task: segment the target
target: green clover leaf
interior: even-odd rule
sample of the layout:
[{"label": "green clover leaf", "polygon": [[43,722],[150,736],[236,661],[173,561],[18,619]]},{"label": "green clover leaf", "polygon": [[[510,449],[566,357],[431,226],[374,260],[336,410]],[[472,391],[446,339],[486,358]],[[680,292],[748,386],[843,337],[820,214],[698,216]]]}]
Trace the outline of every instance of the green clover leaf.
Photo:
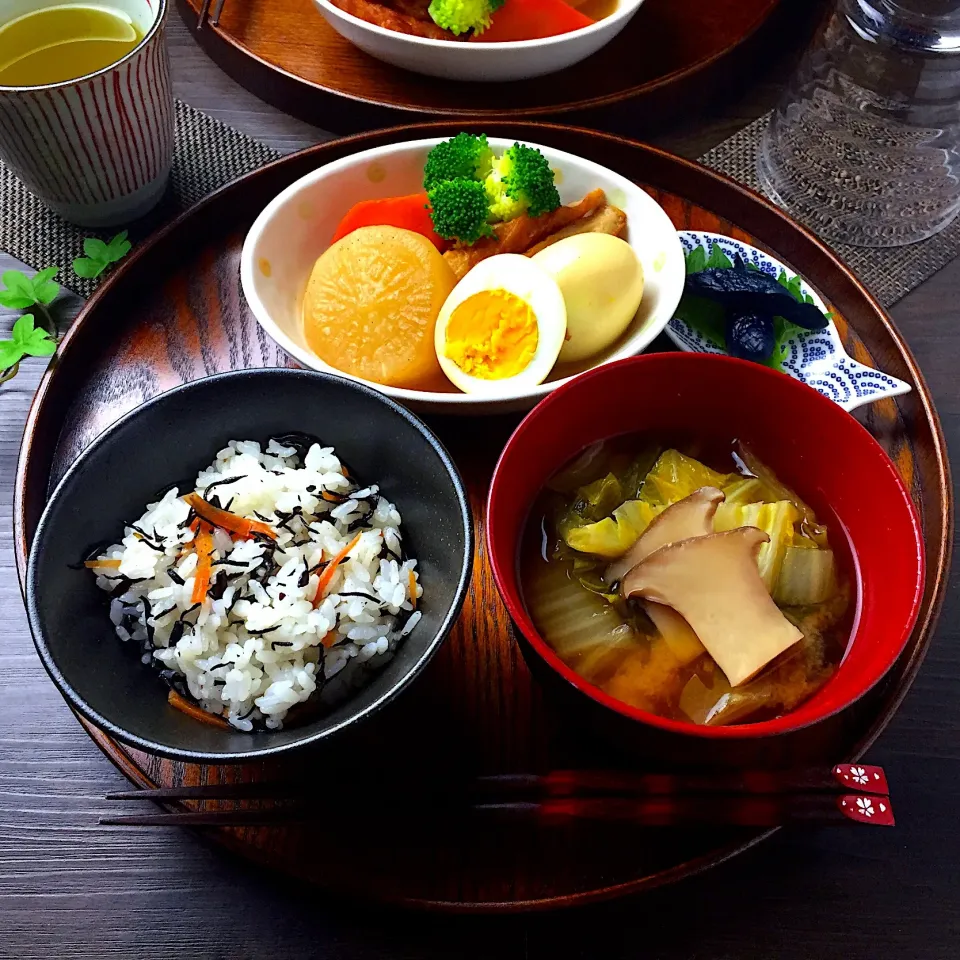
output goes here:
[{"label": "green clover leaf", "polygon": [[59,267],[49,267],[37,273],[33,279],[33,287],[37,302],[43,305],[50,305],[60,292],[60,285],[54,282],[54,278],[59,274]]},{"label": "green clover leaf", "polygon": [[24,309],[33,305],[37,302],[32,283],[30,279],[20,271],[12,270],[3,273],[2,280],[6,289],[0,292],[0,305],[12,309]]},{"label": "green clover leaf", "polygon": [[107,268],[108,264],[88,258],[78,258],[73,261],[73,269],[76,275],[81,278],[92,279],[98,277]]},{"label": "green clover leaf", "polygon": [[19,362],[23,355],[17,344],[12,341],[0,341],[0,369],[4,370],[13,366]]},{"label": "green clover leaf", "polygon": [[30,314],[25,314],[16,321],[13,327],[10,340],[0,341],[0,369],[6,370],[15,366],[26,356],[42,357],[51,355],[56,351],[57,343],[45,330],[36,328],[34,317]]},{"label": "green clover leaf", "polygon": [[60,287],[53,280],[60,268],[52,267],[41,271],[31,279],[20,271],[14,270],[7,271],[1,276],[5,289],[0,291],[0,305],[9,309],[25,309],[37,304],[48,305],[59,295]]},{"label": "green clover leaf", "polygon": [[123,231],[114,237],[107,243],[97,238],[85,238],[83,246],[85,256],[74,260],[73,265],[74,272],[81,278],[92,279],[99,277],[109,266],[119,261],[131,251],[132,245],[128,239],[128,231]]},{"label": "green clover leaf", "polygon": [[12,328],[12,340],[22,350],[24,355],[38,356],[39,357],[52,355],[56,349],[56,343],[45,330],[36,327],[34,317],[30,314],[25,314],[18,319]]},{"label": "green clover leaf", "polygon": [[97,238],[86,238],[83,243],[84,252],[88,258],[100,261],[106,261],[107,253],[107,244],[103,241]]},{"label": "green clover leaf", "polygon": [[112,238],[107,246],[107,252],[111,263],[117,262],[128,254],[132,248],[132,244],[128,239],[128,231],[123,231]]}]

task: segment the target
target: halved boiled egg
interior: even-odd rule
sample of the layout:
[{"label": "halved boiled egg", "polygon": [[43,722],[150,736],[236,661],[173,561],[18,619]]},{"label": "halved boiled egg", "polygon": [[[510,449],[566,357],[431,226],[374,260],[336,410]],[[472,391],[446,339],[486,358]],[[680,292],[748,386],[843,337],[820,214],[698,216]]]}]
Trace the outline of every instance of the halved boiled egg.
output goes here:
[{"label": "halved boiled egg", "polygon": [[532,259],[555,279],[563,293],[567,309],[567,336],[559,358],[561,362],[577,362],[596,356],[613,345],[629,326],[636,315],[644,293],[644,271],[638,255],[627,242],[617,237],[601,233],[585,233],[564,238],[537,253]]},{"label": "halved boiled egg", "polygon": [[435,347],[441,368],[450,381],[464,392],[497,395],[519,385],[532,387],[542,383],[555,365],[566,335],[566,306],[559,285],[544,269],[525,256],[513,254],[502,254],[480,261],[455,287],[441,308],[435,328]]}]

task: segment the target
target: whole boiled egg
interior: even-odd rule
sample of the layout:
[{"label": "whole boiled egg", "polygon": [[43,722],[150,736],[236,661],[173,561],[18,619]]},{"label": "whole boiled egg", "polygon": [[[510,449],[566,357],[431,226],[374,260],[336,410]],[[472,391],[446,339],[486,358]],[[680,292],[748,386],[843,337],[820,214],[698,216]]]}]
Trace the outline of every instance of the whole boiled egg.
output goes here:
[{"label": "whole boiled egg", "polygon": [[611,235],[599,233],[585,233],[568,237],[552,244],[533,256],[531,260],[555,279],[563,294],[567,312],[567,338],[559,356],[560,362],[577,362],[596,355],[614,344],[630,324],[637,312],[644,293],[644,275],[642,265],[635,251],[626,241]]},{"label": "whole boiled egg", "polygon": [[450,381],[464,392],[496,395],[516,386],[532,387],[542,383],[555,365],[566,335],[566,310],[563,295],[556,281],[529,257],[513,254],[502,254],[483,260],[467,273],[448,296],[439,313],[435,329],[435,348],[441,368]]}]

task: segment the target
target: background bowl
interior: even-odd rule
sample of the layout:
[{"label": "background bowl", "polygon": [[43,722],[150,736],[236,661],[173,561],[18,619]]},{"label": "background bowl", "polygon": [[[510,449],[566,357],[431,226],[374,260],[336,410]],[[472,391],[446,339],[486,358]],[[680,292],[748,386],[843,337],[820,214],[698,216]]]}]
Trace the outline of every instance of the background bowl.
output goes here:
[{"label": "background bowl", "polygon": [[[241,256],[241,281],[245,295],[258,322],[281,347],[308,368],[336,373],[308,348],[303,335],[302,297],[315,261],[325,251],[343,215],[358,201],[421,192],[424,161],[439,138],[399,143],[362,152],[327,165],[293,183],[268,205],[248,233]],[[685,273],[683,250],[674,226],[662,208],[640,186],[602,166],[558,150],[536,144],[558,172],[558,187],[564,204],[579,200],[592,189],[603,188],[610,202],[622,208],[628,216],[628,240],[642,262],[645,276],[644,296],[635,320],[611,349],[592,364],[634,355],[648,346],[669,322],[682,295]],[[505,412],[528,409],[577,370],[555,370],[550,381],[536,387],[520,387],[496,400],[458,392],[431,392],[387,387],[376,384],[369,385],[415,409],[461,414]],[[490,137],[491,146],[503,150],[514,141]]]},{"label": "background bowl", "polygon": [[621,0],[614,13],[586,28],[546,39],[501,43],[477,43],[428,39],[403,34],[380,27],[346,13],[327,0],[314,0],[322,15],[337,32],[371,56],[393,65],[424,75],[463,81],[497,82],[527,79],[559,71],[581,61],[599,50],[616,37],[638,11],[644,0]]},{"label": "background bowl", "polygon": [[[924,555],[921,526],[908,492],[879,444],[853,417],[813,389],[769,368],[735,359],[704,354],[665,353],[634,358],[590,372],[554,393],[525,418],[506,446],[493,477],[488,507],[487,540],[493,571],[531,668],[556,690],[573,691],[581,704],[588,703],[625,723],[709,742],[712,750],[725,740],[753,740],[796,731],[843,710],[869,691],[894,664],[914,626],[923,589]],[[517,566],[519,543],[531,503],[552,474],[585,447],[597,441],[635,431],[649,431],[668,444],[672,437],[702,437],[721,443],[743,441],[829,523],[834,548],[850,554],[858,588],[851,642],[839,670],[812,698],[782,718],[751,724],[711,727],[665,719],[617,701],[591,685],[566,666],[539,635],[524,606]]]},{"label": "background bowl", "polygon": [[[295,749],[322,740],[384,706],[413,680],[439,648],[459,613],[470,578],[473,552],[472,522],[461,479],[447,453],[427,427],[405,409],[364,386],[333,376],[281,368],[231,372],[188,383],[151,399],[118,421],[81,454],[54,491],[41,519],[31,548],[26,581],[26,600],[31,631],[45,667],[71,706],[112,736],[140,749],[193,762],[242,761]],[[138,647],[120,642],[112,630],[105,593],[98,589],[89,570],[70,570],[97,541],[117,542],[125,522],[135,521],[158,489],[175,482],[190,482],[230,439],[260,439],[290,430],[313,433],[335,448],[358,474],[380,484],[385,496],[397,504],[403,518],[405,536],[424,582],[423,618],[398,649],[395,657],[362,689],[321,718],[280,731],[251,734],[221,730],[194,720],[167,705],[165,688],[155,672],[141,664]],[[324,689],[333,698],[345,692],[332,681]]]}]

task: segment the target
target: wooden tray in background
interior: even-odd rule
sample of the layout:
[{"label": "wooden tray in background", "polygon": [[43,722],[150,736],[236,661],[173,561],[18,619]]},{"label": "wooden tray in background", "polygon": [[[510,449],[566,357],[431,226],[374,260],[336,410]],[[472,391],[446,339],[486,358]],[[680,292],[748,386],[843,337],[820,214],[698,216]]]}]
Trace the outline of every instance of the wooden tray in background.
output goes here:
[{"label": "wooden tray in background", "polygon": [[618,38],[588,61],[551,76],[505,84],[462,83],[424,77],[379,62],[353,46],[328,25],[311,0],[226,0],[216,24],[210,18],[217,9],[217,0],[177,0],[183,20],[203,49],[238,83],[281,110],[331,131],[346,133],[393,123],[455,116],[494,120],[528,119],[570,113],[576,121],[602,127],[619,119],[634,133],[643,122],[675,123],[687,107],[699,107],[755,76],[760,60],[791,55],[803,44],[824,9],[824,0],[648,0]]},{"label": "wooden tray in background", "polygon": [[[22,580],[25,558],[49,488],[84,447],[121,414],[167,388],[219,370],[291,363],[257,326],[239,290],[238,263],[245,232],[261,210],[283,188],[323,163],[397,140],[450,135],[463,128],[542,143],[594,160],[648,187],[679,227],[725,232],[763,247],[806,277],[831,305],[842,337],[853,355],[913,384],[913,393],[867,407],[860,417],[889,452],[919,506],[926,541],[928,576],[921,614],[907,648],[886,681],[852,709],[793,738],[777,739],[779,763],[830,762],[858,757],[892,718],[926,651],[945,588],[952,533],[952,503],[944,439],[929,393],[903,340],[877,303],[825,247],[766,201],[715,173],[640,144],[580,129],[532,124],[443,124],[394,129],[324,144],[270,165],[220,190],[141,246],[87,305],[41,384],[28,420],[17,478],[14,514],[17,559]],[[647,832],[599,824],[541,832],[528,830],[462,833],[436,840],[412,834],[387,813],[374,830],[325,830],[318,824],[273,830],[220,829],[208,835],[254,862],[350,896],[451,910],[521,910],[582,903],[668,883],[716,864],[770,835],[762,831],[719,829]],[[314,754],[249,765],[202,767],[161,760],[122,746],[88,726],[92,738],[133,782],[142,787],[290,777],[311,761],[329,768],[337,749],[383,751],[442,769],[452,765],[477,773],[532,771],[596,762],[600,745],[571,727],[544,702],[519,653],[483,551],[483,504],[495,459],[518,417],[472,420],[468,432],[456,418],[430,419],[465,475],[478,525],[478,552],[473,581],[460,621],[423,676],[394,706]],[[350,785],[331,779],[329,802],[343,803]],[[368,798],[352,798],[361,812],[368,809]]]}]

